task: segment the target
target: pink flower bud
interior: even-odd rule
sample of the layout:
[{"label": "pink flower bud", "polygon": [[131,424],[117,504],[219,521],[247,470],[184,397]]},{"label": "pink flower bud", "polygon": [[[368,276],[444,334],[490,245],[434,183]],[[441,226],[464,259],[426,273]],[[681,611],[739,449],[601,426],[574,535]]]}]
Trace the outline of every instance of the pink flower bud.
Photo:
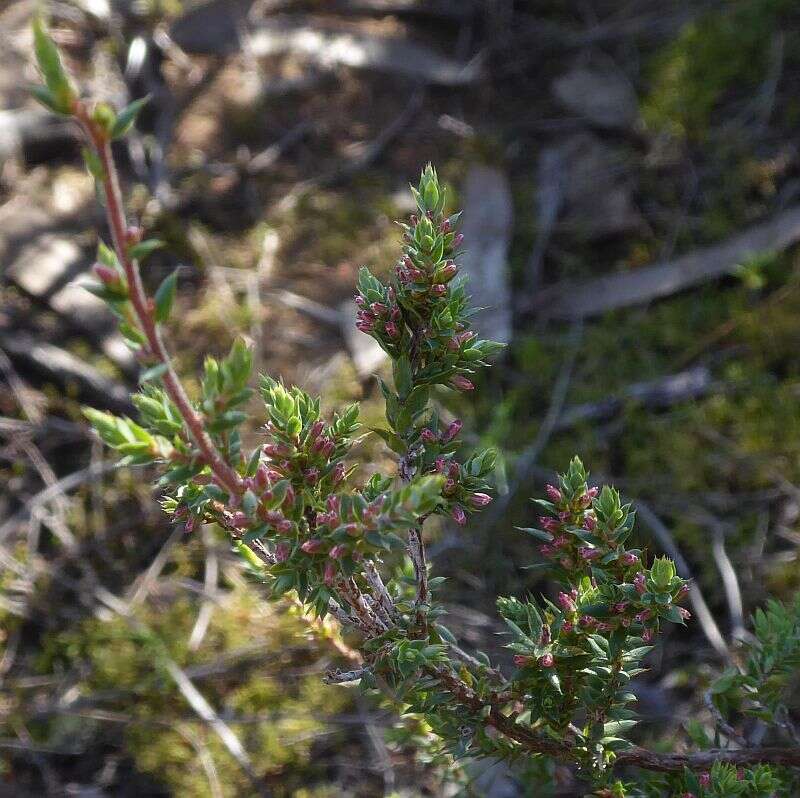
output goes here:
[{"label": "pink flower bud", "polygon": [[320,551],[323,545],[323,541],[317,538],[312,538],[305,541],[301,546],[301,550],[308,554],[314,554]]},{"label": "pink flower bud", "polygon": [[440,284],[436,284],[431,287],[430,291],[433,296],[438,297],[443,297],[447,293],[447,289],[446,285]]},{"label": "pink flower bud", "polygon": [[312,453],[320,453],[326,445],[328,439],[324,436],[322,436],[313,441],[311,448]]},{"label": "pink flower bud", "polygon": [[491,503],[492,497],[484,493],[477,492],[472,494],[469,498],[469,500],[473,507],[480,508],[484,507]]},{"label": "pink flower bud", "polygon": [[307,469],[302,473],[307,484],[311,485],[315,485],[319,478],[319,471],[316,467],[312,467]]},{"label": "pink flower bud", "polygon": [[458,233],[454,236],[453,243],[453,247],[456,248],[460,246],[463,243],[464,237],[462,233]]},{"label": "pink flower bud", "polygon": [[276,525],[277,531],[281,534],[286,534],[290,533],[293,529],[293,523],[290,519],[282,518]]},{"label": "pink flower bud", "polygon": [[268,443],[263,446],[263,452],[268,456],[274,458],[283,457],[289,454],[290,452],[289,448],[284,444]]},{"label": "pink flower bud", "polygon": [[450,478],[457,481],[460,476],[460,468],[457,462],[451,461],[448,466],[448,474]]},{"label": "pink flower bud", "polygon": [[421,433],[421,437],[424,442],[428,444],[434,444],[438,442],[438,438],[436,434],[428,428],[424,428]]},{"label": "pink flower bud", "polygon": [[446,464],[445,457],[440,456],[435,459],[435,470],[440,473],[444,471]]},{"label": "pink flower bud", "polygon": [[449,219],[444,219],[439,228],[440,232],[445,233],[449,233],[451,229],[451,224]]},{"label": "pink flower bud", "polygon": [[343,462],[338,462],[333,470],[331,477],[333,485],[337,485],[343,480],[345,476],[346,468]]},{"label": "pink flower bud", "polygon": [[587,547],[579,547],[578,552],[581,558],[587,561],[591,561],[599,558],[602,556],[602,552],[600,549]]},{"label": "pink flower bud", "polygon": [[698,780],[701,786],[705,788],[711,786],[711,777],[708,772],[704,772],[699,775]]},{"label": "pink flower bud", "polygon": [[466,524],[467,518],[466,514],[463,508],[459,505],[455,505],[452,509],[451,514],[456,523],[463,527]]},{"label": "pink flower bud", "polygon": [[553,546],[558,549],[564,548],[568,546],[570,542],[570,538],[565,535],[558,535],[553,541]]},{"label": "pink flower bud", "polygon": [[631,552],[625,552],[620,556],[619,560],[624,566],[629,567],[638,563],[639,559],[638,556]]},{"label": "pink flower bud", "polygon": [[743,768],[739,768],[736,773],[736,777],[738,781],[743,781],[745,778],[745,772]]},{"label": "pink flower bud", "polygon": [[375,302],[371,303],[369,307],[371,312],[376,316],[384,316],[388,313],[388,309],[386,305],[379,302]]},{"label": "pink flower bud", "polygon": [[457,337],[453,337],[447,340],[447,347],[448,351],[453,352],[458,351],[460,347],[460,343]]},{"label": "pink flower bud", "polygon": [[190,515],[185,524],[184,529],[186,533],[190,533],[194,530],[196,522],[196,516]]},{"label": "pink flower bud", "polygon": [[538,663],[542,668],[549,668],[553,667],[554,663],[554,659],[551,653],[546,653],[539,658]]},{"label": "pink flower bud", "polygon": [[275,558],[277,562],[282,562],[286,561],[289,557],[291,549],[288,543],[282,542],[276,546],[275,551]]},{"label": "pink flower bud", "polygon": [[285,509],[293,508],[295,501],[295,493],[293,488],[290,484],[287,488],[286,494],[283,501],[281,506]]},{"label": "pink flower bud", "polygon": [[126,243],[130,246],[139,243],[142,239],[144,232],[142,228],[134,225],[127,226],[125,233],[125,237]]},{"label": "pink flower bud", "polygon": [[232,525],[237,528],[241,528],[247,526],[248,522],[248,517],[242,512],[237,512],[232,515],[231,520]]},{"label": "pink flower bud", "polygon": [[265,464],[261,463],[258,467],[254,479],[254,486],[257,490],[262,491],[270,484],[269,475],[269,470]]},{"label": "pink flower bud", "polygon": [[581,627],[588,628],[595,626],[596,620],[592,616],[584,615],[579,619],[579,624]]},{"label": "pink flower bud", "polygon": [[633,584],[636,590],[639,595],[643,595],[647,591],[646,584],[646,578],[644,574],[640,572],[641,573],[637,573],[633,580]]},{"label": "pink flower bud", "polygon": [[586,515],[584,519],[583,527],[588,531],[594,531],[596,524],[596,520],[594,516],[590,515]]},{"label": "pink flower bud", "polygon": [[443,443],[449,443],[459,434],[463,426],[463,421],[457,419],[449,424],[442,437]]},{"label": "pink flower bud", "polygon": [[333,440],[327,439],[325,444],[322,450],[322,454],[325,459],[330,459],[336,449],[336,445]]},{"label": "pink flower bud", "polygon": [[96,277],[104,284],[108,286],[118,285],[120,282],[120,275],[115,269],[104,264],[97,263],[93,267],[93,271]]},{"label": "pink flower bud", "polygon": [[695,794],[691,792],[686,792],[682,794],[681,798],[696,798]]},{"label": "pink flower bud", "polygon": [[548,544],[544,544],[539,547],[539,552],[545,557],[549,558],[553,556],[555,552],[554,547]]},{"label": "pink flower bud", "polygon": [[359,537],[362,532],[362,528],[356,523],[351,522],[343,526],[344,531],[351,537]]},{"label": "pink flower bud", "polygon": [[592,499],[596,498],[599,492],[599,488],[595,486],[588,489],[587,493],[586,495],[590,498],[588,499]]},{"label": "pink flower bud", "polygon": [[561,525],[558,520],[549,516],[540,516],[538,520],[541,527],[545,530],[552,533],[559,531]]},{"label": "pink flower bud", "polygon": [[653,614],[650,609],[645,609],[637,614],[634,619],[639,623],[644,623],[651,619]]},{"label": "pink flower bud", "polygon": [[410,219],[410,221],[412,226],[416,226],[417,225],[419,220],[416,214],[411,214]]},{"label": "pink flower bud", "polygon": [[619,602],[612,605],[612,610],[617,614],[622,614],[626,612],[628,606],[628,602]]},{"label": "pink flower bud", "polygon": [[355,295],[354,300],[355,304],[359,307],[362,308],[366,306],[366,301],[364,297],[360,295]]},{"label": "pink flower bud", "polygon": [[687,620],[691,618],[691,612],[687,609],[679,606],[678,611],[683,619]]},{"label": "pink flower bud", "polygon": [[324,570],[324,581],[326,585],[331,586],[334,582],[337,571],[337,567],[335,562],[330,560],[326,562]]},{"label": "pink flower bud", "polygon": [[571,597],[567,594],[563,592],[559,592],[558,597],[558,602],[563,610],[566,612],[573,612],[576,610],[576,606]]},{"label": "pink flower bud", "polygon": [[572,515],[570,511],[566,510],[558,513],[558,517],[561,522],[567,522],[571,519]]},{"label": "pink flower bud", "polygon": [[445,495],[451,495],[456,489],[457,483],[452,479],[448,478],[445,482],[441,492]]},{"label": "pink flower bud", "polygon": [[325,422],[319,418],[310,428],[308,434],[308,441],[315,441],[320,435],[323,431],[325,427]]},{"label": "pink flower bud", "polygon": [[673,599],[674,603],[679,603],[685,599],[689,595],[690,589],[689,584],[683,584],[678,590],[675,595]]},{"label": "pink flower bud", "polygon": [[449,261],[436,273],[436,279],[442,283],[446,283],[453,279],[459,270],[453,261]]},{"label": "pink flower bud", "polygon": [[520,668],[525,667],[530,664],[533,660],[533,658],[525,655],[518,654],[513,657],[513,661],[515,665]]},{"label": "pink flower bud", "polygon": [[562,624],[561,630],[566,634],[572,633],[574,626],[572,622],[566,621]]},{"label": "pink flower bud", "polygon": [[339,496],[335,495],[329,495],[326,500],[326,505],[329,511],[338,515],[340,507],[340,500]]},{"label": "pink flower bud", "polygon": [[340,559],[346,555],[348,551],[348,547],[343,544],[338,544],[331,548],[329,554],[330,558],[336,560]]},{"label": "pink flower bud", "polygon": [[550,500],[555,503],[561,502],[563,498],[560,490],[551,484],[547,484],[545,487],[546,494]]},{"label": "pink flower bud", "polygon": [[390,321],[384,325],[384,329],[387,335],[393,340],[397,340],[400,336],[400,332],[397,326],[394,322]]},{"label": "pink flower bud", "polygon": [[362,322],[358,321],[355,326],[358,330],[364,333],[368,333],[372,332],[374,325],[370,322]]},{"label": "pink flower bud", "polygon": [[[389,300],[393,303],[396,299],[396,292],[394,287],[390,286],[387,291],[387,295]],[[398,309],[394,308],[392,312],[393,313]]]}]

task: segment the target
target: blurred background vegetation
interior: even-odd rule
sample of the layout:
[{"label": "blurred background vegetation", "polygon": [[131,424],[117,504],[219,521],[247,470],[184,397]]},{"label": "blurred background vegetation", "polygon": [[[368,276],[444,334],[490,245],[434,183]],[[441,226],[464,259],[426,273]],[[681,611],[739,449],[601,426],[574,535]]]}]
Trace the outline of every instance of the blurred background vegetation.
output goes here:
[{"label": "blurred background vegetation", "polygon": [[[169,246],[151,258],[144,278],[152,285],[183,263],[179,310],[170,331],[179,366],[190,385],[205,354],[222,354],[239,333],[253,341],[260,369],[321,394],[327,408],[363,399],[365,424],[382,412],[373,376],[384,367],[366,337],[354,333],[351,296],[360,264],[389,272],[398,253],[397,219],[411,212],[408,184],[430,160],[450,185],[451,206],[465,208],[466,262],[484,333],[509,342],[507,353],[470,398],[441,396],[476,441],[499,448],[498,500],[465,531],[442,525],[431,530],[430,555],[437,573],[448,577],[449,625],[473,645],[500,653],[494,595],[546,589],[529,567],[538,554],[513,528],[531,523],[530,497],[575,453],[638,507],[640,544],[675,557],[708,608],[649,657],[650,671],[639,688],[642,739],[654,747],[686,746],[714,726],[702,694],[748,639],[748,614],[768,597],[789,598],[800,586],[800,260],[800,12],[791,0],[516,2],[509,0],[216,0],[55,0],[45,4],[70,67],[91,92],[118,104],[151,93],[137,133],[118,152],[134,217]],[[320,678],[339,656],[324,630],[312,633],[291,607],[266,605],[213,528],[185,534],[162,518],[147,473],[117,470],[81,420],[81,403],[127,413],[137,370],[98,301],[81,289],[103,222],[72,130],[29,101],[32,0],[5,0],[0,12],[0,517],[0,795],[369,797],[374,795],[580,795],[571,772],[538,763],[515,771],[490,765],[467,772],[457,786],[425,743],[427,730]],[[359,449],[364,477],[389,460],[379,441],[367,438]]]}]

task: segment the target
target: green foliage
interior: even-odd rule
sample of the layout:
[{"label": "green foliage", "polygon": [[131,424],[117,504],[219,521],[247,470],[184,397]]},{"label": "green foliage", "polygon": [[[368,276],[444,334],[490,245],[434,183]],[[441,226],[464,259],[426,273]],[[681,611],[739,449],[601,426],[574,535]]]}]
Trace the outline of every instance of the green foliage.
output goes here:
[{"label": "green foliage", "polygon": [[709,11],[685,26],[679,36],[657,57],[653,66],[652,87],[643,109],[645,119],[654,126],[666,127],[676,134],[701,137],[713,121],[714,111],[730,90],[746,90],[765,78],[770,55],[771,40],[779,28],[782,15],[792,9],[792,3],[787,0],[736,0],[719,11]]}]

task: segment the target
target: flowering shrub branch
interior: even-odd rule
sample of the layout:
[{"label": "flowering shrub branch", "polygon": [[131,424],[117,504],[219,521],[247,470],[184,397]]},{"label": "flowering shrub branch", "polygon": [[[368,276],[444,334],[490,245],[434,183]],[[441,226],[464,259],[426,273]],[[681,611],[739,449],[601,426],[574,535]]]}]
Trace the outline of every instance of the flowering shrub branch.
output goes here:
[{"label": "flowering shrub branch", "polygon": [[[764,764],[800,766],[798,748],[714,749],[686,755],[655,753],[630,744],[625,735],[636,723],[629,685],[665,623],[684,624],[690,613],[680,606],[690,590],[668,558],[647,559],[643,550],[628,547],[635,514],[614,489],[589,487],[587,471],[576,457],[539,505],[538,523],[521,532],[536,539],[548,573],[562,585],[555,601],[500,597],[496,605],[508,629],[516,672],[508,678],[482,652],[466,653],[442,622],[444,611],[435,599],[440,578],[430,578],[422,530],[430,515],[450,516],[460,526],[491,502],[489,478],[496,460],[492,449],[462,457],[461,421],[444,422],[432,402],[433,388],[473,391],[473,376],[502,346],[481,338],[471,329],[469,300],[457,266],[462,239],[434,169],[428,165],[413,193],[417,208],[403,229],[403,250],[392,280],[385,283],[363,268],[357,281],[358,329],[374,338],[392,359],[392,385],[380,380],[387,425],[372,429],[396,455],[398,479],[377,475],[359,485],[347,460],[359,430],[357,404],[327,419],[315,397],[263,375],[258,385],[265,410],[265,442],[249,453],[243,450],[239,429],[248,419],[252,355],[240,340],[223,360],[206,359],[198,400],[190,400],[173,367],[161,333],[176,294],[177,273],[168,276],[152,297],[145,292],[138,265],[161,244],[128,225],[110,144],[132,127],[143,100],[117,112],[108,105],[81,99],[40,21],[34,27],[37,58],[45,85],[34,90],[38,99],[55,112],[75,119],[85,135],[85,162],[102,190],[113,247],[99,245],[95,290],[118,316],[121,332],[143,365],[142,390],[133,397],[140,422],[89,409],[84,411],[104,441],[132,465],[155,463],[160,468],[164,510],[190,530],[199,523],[218,523],[272,597],[293,596],[317,620],[329,615],[358,632],[360,663],[328,674],[328,682],[360,682],[363,689],[387,688],[406,711],[422,715],[451,755],[514,758],[544,754],[576,765],[597,784],[597,795],[633,795],[612,775],[614,763],[671,773],[670,795],[718,795],[732,780],[753,795],[771,795],[779,778]],[[413,589],[386,574],[394,552],[406,552],[414,568]],[[731,674],[724,689],[759,685],[756,663],[752,675]]]}]

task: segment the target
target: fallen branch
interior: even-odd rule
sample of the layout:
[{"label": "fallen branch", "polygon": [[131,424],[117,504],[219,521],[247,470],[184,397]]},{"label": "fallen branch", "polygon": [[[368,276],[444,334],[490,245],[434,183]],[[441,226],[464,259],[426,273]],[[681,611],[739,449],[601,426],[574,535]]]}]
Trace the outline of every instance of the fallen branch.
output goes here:
[{"label": "fallen branch", "polygon": [[670,262],[658,263],[632,271],[611,274],[582,283],[561,283],[544,290],[530,300],[525,309],[549,318],[560,319],[588,318],[608,311],[645,303],[672,295],[689,288],[729,274],[750,257],[766,252],[780,251],[800,241],[800,207],[793,207],[766,221],[752,227],[720,244],[696,250]]}]

